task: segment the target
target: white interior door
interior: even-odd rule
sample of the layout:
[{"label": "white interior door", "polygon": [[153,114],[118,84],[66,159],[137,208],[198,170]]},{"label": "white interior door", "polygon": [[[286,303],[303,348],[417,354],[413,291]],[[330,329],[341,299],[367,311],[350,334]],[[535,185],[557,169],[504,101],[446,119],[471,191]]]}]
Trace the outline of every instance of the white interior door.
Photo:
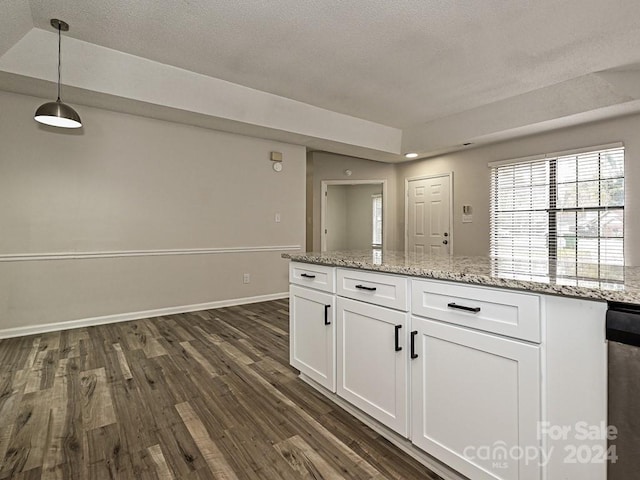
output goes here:
[{"label": "white interior door", "polygon": [[411,180],[407,181],[406,228],[407,252],[419,254],[446,255],[451,254],[451,177],[449,173],[444,175]]}]

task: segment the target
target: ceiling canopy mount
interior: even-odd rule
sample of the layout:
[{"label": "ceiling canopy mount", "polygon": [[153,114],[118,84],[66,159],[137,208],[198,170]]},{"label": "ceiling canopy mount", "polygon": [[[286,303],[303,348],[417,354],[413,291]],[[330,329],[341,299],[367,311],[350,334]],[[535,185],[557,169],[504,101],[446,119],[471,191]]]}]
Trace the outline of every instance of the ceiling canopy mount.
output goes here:
[{"label": "ceiling canopy mount", "polygon": [[62,32],[68,32],[69,30],[69,24],[61,20],[57,19],[51,19],[50,22],[51,26],[56,30],[58,30]]}]

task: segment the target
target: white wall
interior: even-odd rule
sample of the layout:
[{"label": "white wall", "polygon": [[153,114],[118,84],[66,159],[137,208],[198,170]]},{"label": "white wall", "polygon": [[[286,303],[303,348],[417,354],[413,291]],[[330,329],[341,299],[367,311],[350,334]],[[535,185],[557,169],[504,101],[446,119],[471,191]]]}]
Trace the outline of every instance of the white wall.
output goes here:
[{"label": "white wall", "polygon": [[[640,208],[640,114],[560,130],[501,143],[458,152],[434,158],[405,163],[397,165],[397,187],[398,197],[396,214],[403,224],[398,228],[398,245],[403,245],[400,240],[404,238],[404,204],[403,200],[405,178],[422,175],[454,172],[454,219],[453,230],[455,255],[489,255],[489,185],[490,181],[488,163],[492,161],[524,157],[532,155],[621,142],[625,144],[625,262],[630,265],[640,265],[640,223],[637,213]],[[463,203],[473,205],[473,223],[463,224],[461,219]]]},{"label": "white wall", "polygon": [[[0,330],[114,314],[287,292],[287,264],[278,251],[184,255],[121,257],[119,253],[135,250],[198,249],[299,245],[304,249],[305,147],[296,146],[86,107],[77,107],[85,125],[81,132],[60,131],[38,125],[31,117],[42,99],[0,92],[0,315]],[[9,255],[60,253],[68,252],[115,252],[115,258],[99,258],[14,261]],[[273,149],[284,153],[284,170],[278,174],[272,170],[269,154]],[[242,273],[251,273],[251,284],[242,284]],[[275,212],[281,213],[281,223],[274,223]]]}]

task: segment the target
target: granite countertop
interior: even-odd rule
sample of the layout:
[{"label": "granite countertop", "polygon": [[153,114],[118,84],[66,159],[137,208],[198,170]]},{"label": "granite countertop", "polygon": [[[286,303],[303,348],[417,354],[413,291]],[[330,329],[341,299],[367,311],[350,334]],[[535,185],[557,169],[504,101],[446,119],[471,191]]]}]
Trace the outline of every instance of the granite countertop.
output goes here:
[{"label": "granite countertop", "polygon": [[569,262],[523,261],[485,257],[465,257],[461,256],[445,257],[426,255],[407,254],[403,252],[372,250],[364,251],[344,251],[297,253],[283,253],[282,257],[293,261],[339,267],[343,267],[482,285],[540,293],[596,300],[640,304],[640,267],[602,266],[591,264]]}]

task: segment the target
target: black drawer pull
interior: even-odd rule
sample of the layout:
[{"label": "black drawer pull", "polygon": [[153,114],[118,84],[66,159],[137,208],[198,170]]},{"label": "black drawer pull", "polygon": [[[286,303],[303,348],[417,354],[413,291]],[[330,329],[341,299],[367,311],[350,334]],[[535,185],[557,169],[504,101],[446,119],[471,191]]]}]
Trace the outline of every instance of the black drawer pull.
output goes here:
[{"label": "black drawer pull", "polygon": [[328,309],[332,306],[330,305],[324,305],[324,325],[331,325],[331,323],[328,319]]},{"label": "black drawer pull", "polygon": [[375,291],[378,289],[375,287],[368,287],[364,285],[356,285],[355,288],[358,289],[369,291]]},{"label": "black drawer pull", "polygon": [[402,348],[399,344],[399,332],[402,327],[402,325],[395,325],[395,351],[397,352],[402,350]]},{"label": "black drawer pull", "polygon": [[482,310],[481,309],[480,307],[470,307],[453,303],[448,303],[447,306],[454,309],[462,310],[474,313],[478,313]]},{"label": "black drawer pull", "polygon": [[310,275],[306,273],[303,273],[299,276],[306,278],[313,279],[317,277],[314,275]]},{"label": "black drawer pull", "polygon": [[411,332],[411,350],[410,355],[411,359],[413,359],[418,358],[418,354],[415,353],[415,337],[419,331],[415,330]]}]

